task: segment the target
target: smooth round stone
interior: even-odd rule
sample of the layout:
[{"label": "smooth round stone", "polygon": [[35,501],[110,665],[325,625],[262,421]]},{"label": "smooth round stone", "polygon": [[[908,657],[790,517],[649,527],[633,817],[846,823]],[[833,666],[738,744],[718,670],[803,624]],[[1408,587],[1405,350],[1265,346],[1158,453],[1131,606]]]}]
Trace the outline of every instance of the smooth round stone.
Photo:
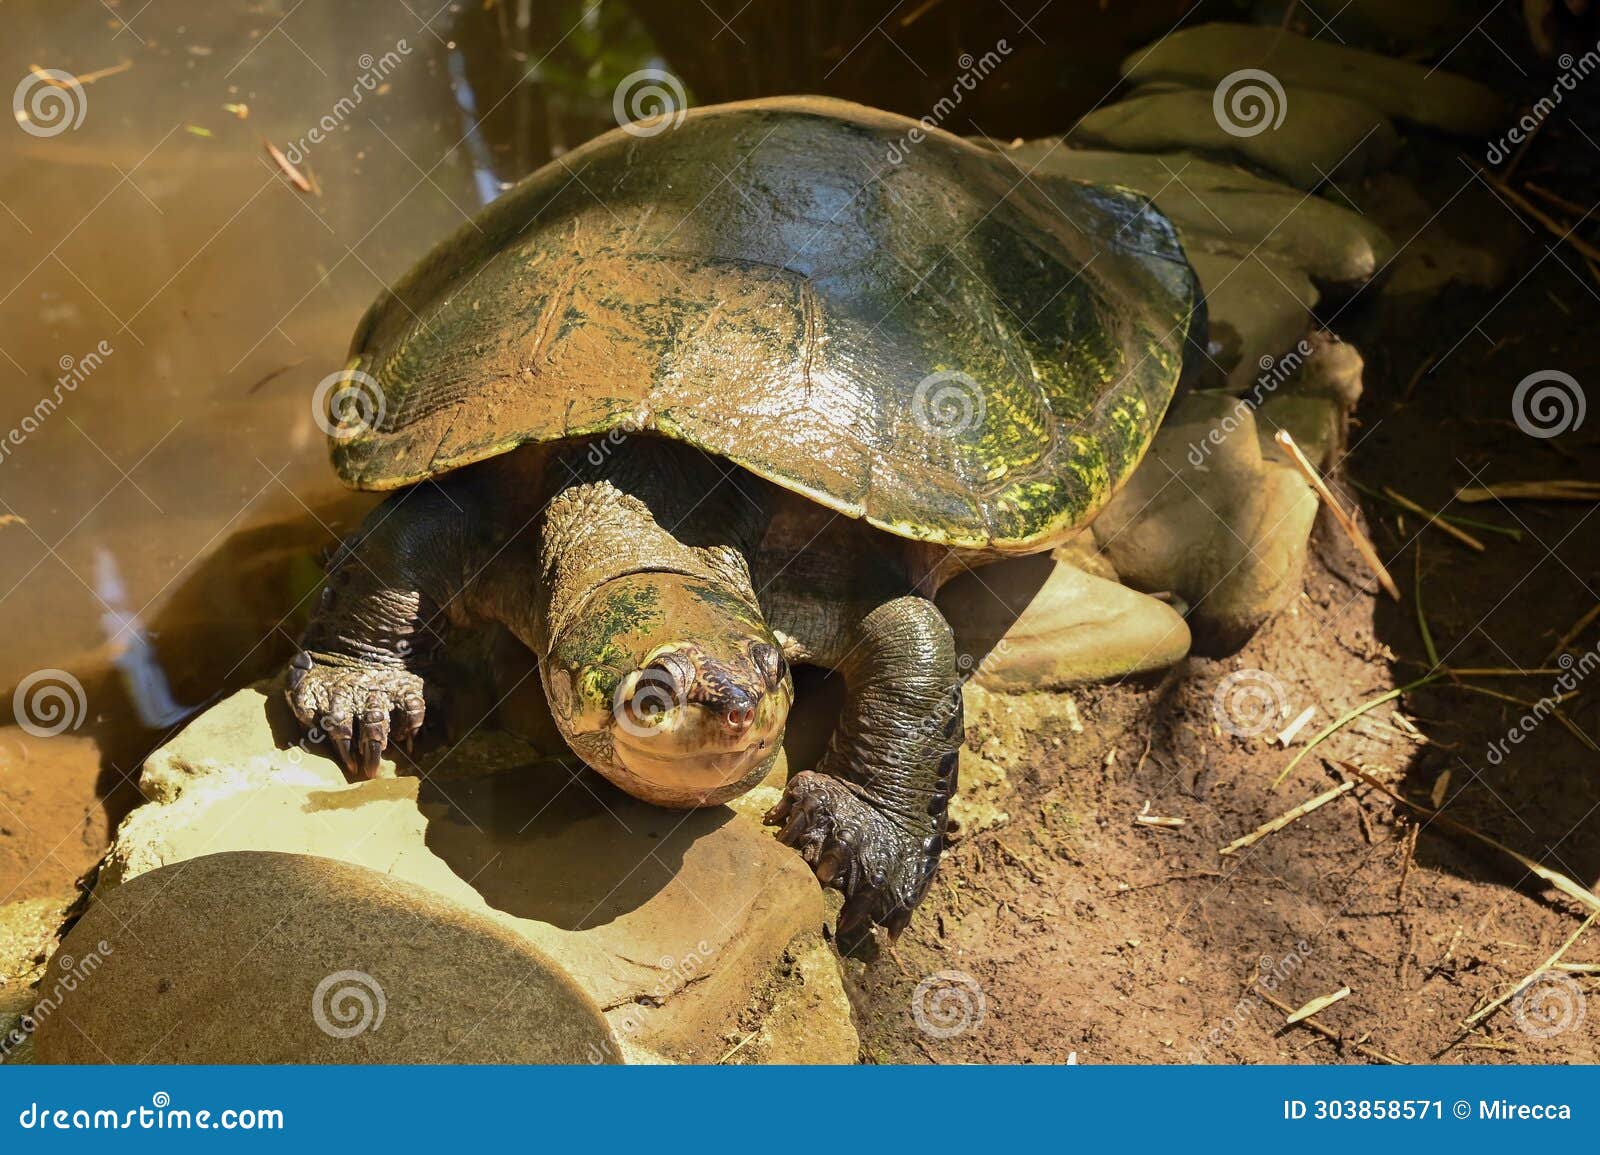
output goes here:
[{"label": "smooth round stone", "polygon": [[504,925],[413,884],[335,859],[271,852],[234,852],[208,855],[141,874],[95,900],[63,942],[56,959],[70,958],[80,977],[53,1008],[36,1010],[37,1059],[43,1063],[574,1063],[613,1061],[618,1046],[598,1007],[546,954]]}]

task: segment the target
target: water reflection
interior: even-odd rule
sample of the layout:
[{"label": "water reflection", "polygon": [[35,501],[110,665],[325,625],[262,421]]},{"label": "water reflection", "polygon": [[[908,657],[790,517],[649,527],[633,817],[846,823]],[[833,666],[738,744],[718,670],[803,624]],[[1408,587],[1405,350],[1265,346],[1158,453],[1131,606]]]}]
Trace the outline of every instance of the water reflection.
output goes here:
[{"label": "water reflection", "polygon": [[102,548],[96,551],[96,596],[108,609],[100,618],[112,663],[121,676],[124,689],[140,726],[149,729],[162,729],[174,725],[192,712],[192,708],[180,705],[174,698],[168,681],[138,615],[130,610],[124,585],[114,557],[109,551]]}]

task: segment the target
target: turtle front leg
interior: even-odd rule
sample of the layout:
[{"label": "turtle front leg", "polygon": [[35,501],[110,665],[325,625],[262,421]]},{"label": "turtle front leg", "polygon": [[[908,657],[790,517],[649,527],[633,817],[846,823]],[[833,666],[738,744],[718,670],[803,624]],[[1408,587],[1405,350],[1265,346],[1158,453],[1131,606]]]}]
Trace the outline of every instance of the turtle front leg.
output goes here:
[{"label": "turtle front leg", "polygon": [[800,852],[823,884],[840,890],[846,898],[835,936],[841,951],[851,953],[867,940],[875,923],[898,935],[931,885],[944,844],[947,806],[956,789],[958,751],[963,740],[962,701],[951,629],[930,600],[905,595],[878,604],[842,633],[843,651],[835,664],[847,680],[848,698],[842,718],[818,767],[793,776],[781,801],[765,817],[767,824],[781,827],[780,839]]},{"label": "turtle front leg", "polygon": [[465,516],[460,507],[434,485],[427,483],[388,499],[370,513],[355,535],[340,545],[330,563],[320,605],[314,613],[287,672],[286,696],[297,719],[312,739],[327,737],[351,776],[364,779],[376,776],[381,756],[393,741],[406,746],[423,725],[426,709],[425,673],[443,640],[447,616],[441,612],[463,581]]}]

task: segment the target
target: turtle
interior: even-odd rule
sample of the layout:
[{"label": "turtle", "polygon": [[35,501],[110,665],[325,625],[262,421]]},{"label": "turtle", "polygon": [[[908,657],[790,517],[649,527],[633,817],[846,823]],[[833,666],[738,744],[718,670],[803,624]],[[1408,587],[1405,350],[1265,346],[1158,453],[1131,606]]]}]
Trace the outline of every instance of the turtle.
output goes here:
[{"label": "turtle", "polygon": [[1003,557],[1046,552],[1083,529],[1137,466],[1204,341],[1204,301],[1173,226],[1142,196],[1124,189],[1028,174],[995,152],[919,121],[829,98],[791,97],[707,106],[622,125],[540,168],[434,249],[365,312],[329,412],[333,466],[348,486],[389,494],[334,553],[322,596],[286,673],[286,697],[303,728],[332,742],[352,777],[372,776],[391,745],[407,747],[447,688],[437,684],[438,659],[456,629],[498,624],[533,652],[552,713],[572,753],[629,794],[664,807],[718,806],[764,780],[779,752],[799,664],[842,674],[847,701],[821,761],[791,776],[764,821],[844,898],[834,935],[842,952],[904,929],[938,869],[964,736],[961,679],[951,628],[931,599],[948,577]]}]

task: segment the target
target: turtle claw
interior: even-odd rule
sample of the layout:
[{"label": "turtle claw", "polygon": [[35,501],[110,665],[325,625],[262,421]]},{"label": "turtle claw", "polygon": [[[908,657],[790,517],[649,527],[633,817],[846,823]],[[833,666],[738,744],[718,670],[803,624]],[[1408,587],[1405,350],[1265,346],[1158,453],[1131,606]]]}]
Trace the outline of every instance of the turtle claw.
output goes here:
[{"label": "turtle claw", "polygon": [[821,884],[841,891],[846,898],[836,926],[835,939],[842,954],[853,954],[870,939],[873,926],[880,926],[896,937],[909,923],[912,912],[926,892],[938,863],[939,849],[913,839],[842,780],[808,770],[796,775],[789,783],[781,800],[764,816],[765,824],[780,827],[779,840],[796,849],[814,870]]},{"label": "turtle claw", "polygon": [[422,679],[404,669],[318,662],[314,656],[303,651],[291,662],[285,694],[297,719],[313,741],[325,736],[333,746],[349,776],[356,781],[378,777],[382,754],[394,744],[408,748],[423,723],[426,713]]}]

